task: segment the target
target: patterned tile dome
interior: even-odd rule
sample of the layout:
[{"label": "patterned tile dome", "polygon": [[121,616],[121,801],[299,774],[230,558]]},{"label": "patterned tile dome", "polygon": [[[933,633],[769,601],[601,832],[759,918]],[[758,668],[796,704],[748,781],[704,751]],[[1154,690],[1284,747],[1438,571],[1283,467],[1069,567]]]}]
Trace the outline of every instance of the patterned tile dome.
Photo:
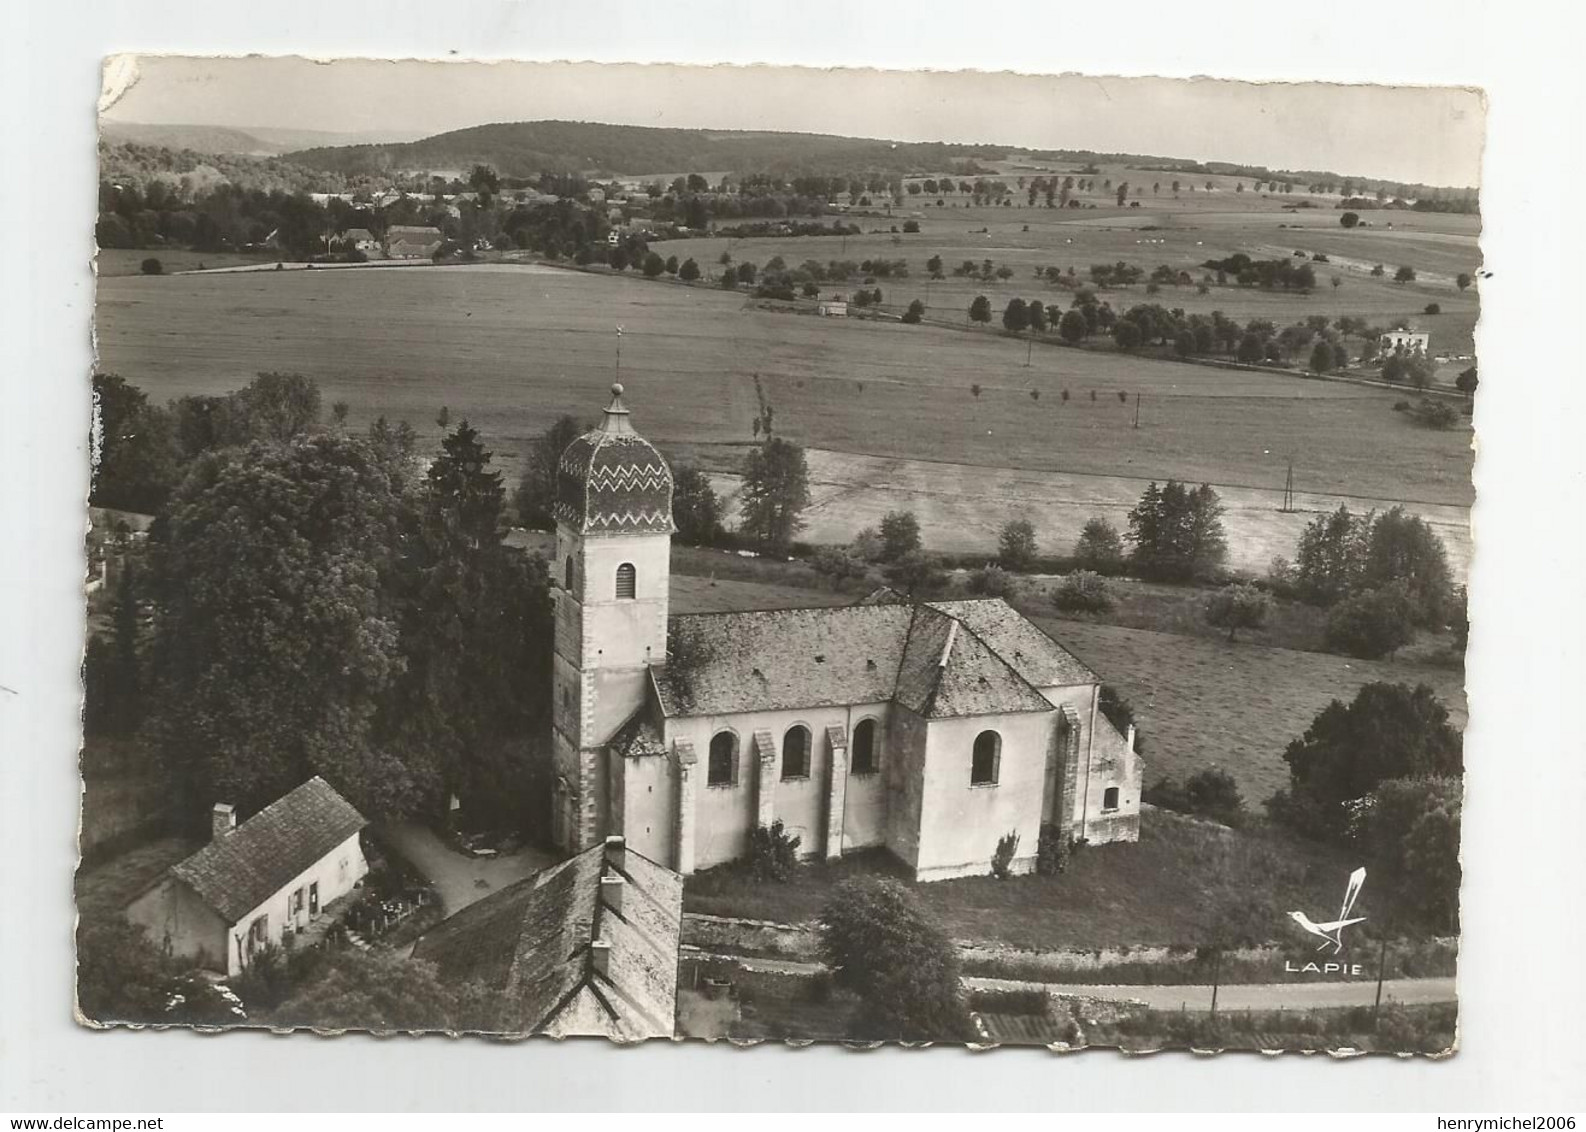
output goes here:
[{"label": "patterned tile dome", "polygon": [[630,427],[629,412],[622,402],[623,385],[613,384],[612,397],[600,426],[570,443],[559,460],[555,517],[583,533],[672,533],[672,474],[661,454]]}]

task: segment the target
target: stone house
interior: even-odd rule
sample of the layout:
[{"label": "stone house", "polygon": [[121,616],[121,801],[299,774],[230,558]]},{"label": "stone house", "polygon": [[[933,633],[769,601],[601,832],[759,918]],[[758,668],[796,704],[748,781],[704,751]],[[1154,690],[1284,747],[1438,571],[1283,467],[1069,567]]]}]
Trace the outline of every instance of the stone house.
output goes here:
[{"label": "stone house", "polygon": [[556,1037],[603,1036],[621,1041],[674,1037],[683,883],[681,876],[626,847],[623,837],[611,836],[558,865],[524,879],[465,908],[426,934],[414,948],[414,958],[435,962],[443,980],[482,983],[504,1007],[503,1031],[511,1033],[545,1033]]},{"label": "stone house", "polygon": [[238,975],[263,948],[281,945],[286,937],[308,928],[332,903],[350,892],[369,871],[359,838],[367,821],[321,777],[314,777],[238,825],[233,806],[218,803],[212,811],[212,838],[204,848],[175,865],[128,905],[127,918],[146,929],[155,946],[227,975]]},{"label": "stone house", "polygon": [[1137,839],[1143,760],[1099,711],[1099,676],[1000,599],[922,603],[868,602],[849,607],[671,615],[668,609],[672,476],[661,454],[634,431],[617,385],[601,425],[568,446],[558,465],[553,680],[553,838],[566,850],[580,850],[616,833],[633,849],[686,875],[745,855],[753,828],[781,821],[807,854],[831,859],[856,849],[885,848],[923,880],[987,873],[1000,838],[1018,835],[1013,871],[1033,870],[1043,825],[1063,838],[1094,843]]}]

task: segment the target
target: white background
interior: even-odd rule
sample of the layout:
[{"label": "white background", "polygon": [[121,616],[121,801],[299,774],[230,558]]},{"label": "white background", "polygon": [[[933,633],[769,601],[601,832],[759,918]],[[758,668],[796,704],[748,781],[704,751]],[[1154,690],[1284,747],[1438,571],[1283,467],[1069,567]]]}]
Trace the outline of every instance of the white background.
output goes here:
[{"label": "white background", "polygon": [[[7,6],[0,28],[0,233],[0,945],[0,1111],[62,1112],[215,1109],[500,1109],[602,1106],[1215,1109],[1550,1111],[1583,1108],[1581,932],[1583,745],[1581,725],[1583,434],[1580,39],[1571,7],[1538,3],[1085,2],[908,4],[460,3],[88,3],[83,0],[37,0]],[[1483,199],[1485,222],[1479,437],[1465,856],[1462,1051],[1450,1061],[1221,1056],[925,1051],[654,1046],[622,1050],[591,1042],[498,1044],[477,1041],[87,1032],[71,1022],[70,872],[74,857],[81,565],[95,202],[94,111],[102,55],[121,50],[801,63],[1482,85],[1491,99]]]}]

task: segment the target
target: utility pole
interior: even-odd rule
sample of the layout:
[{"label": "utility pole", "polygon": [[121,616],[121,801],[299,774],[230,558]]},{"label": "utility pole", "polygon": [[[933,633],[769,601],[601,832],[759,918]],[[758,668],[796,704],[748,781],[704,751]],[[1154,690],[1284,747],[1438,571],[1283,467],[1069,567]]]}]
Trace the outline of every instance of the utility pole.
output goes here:
[{"label": "utility pole", "polygon": [[1027,357],[1025,365],[1026,369],[1030,367],[1033,351],[1033,342],[1034,340],[1033,335],[1027,340]]},{"label": "utility pole", "polygon": [[1218,948],[1214,953],[1214,965],[1212,994],[1210,1008],[1211,1015],[1216,1016],[1218,995],[1220,984],[1220,972],[1222,949]]},{"label": "utility pole", "polygon": [[1281,513],[1294,513],[1293,466],[1292,458],[1289,459],[1282,507],[1280,509]]},{"label": "utility pole", "polygon": [[1373,1030],[1377,1028],[1382,1000],[1385,971],[1385,962],[1388,939],[1385,933],[1379,954],[1378,974],[1373,1012]]},{"label": "utility pole", "polygon": [[1135,410],[1133,424],[1133,428],[1137,430],[1139,427],[1141,394],[1137,391],[1135,397]]}]

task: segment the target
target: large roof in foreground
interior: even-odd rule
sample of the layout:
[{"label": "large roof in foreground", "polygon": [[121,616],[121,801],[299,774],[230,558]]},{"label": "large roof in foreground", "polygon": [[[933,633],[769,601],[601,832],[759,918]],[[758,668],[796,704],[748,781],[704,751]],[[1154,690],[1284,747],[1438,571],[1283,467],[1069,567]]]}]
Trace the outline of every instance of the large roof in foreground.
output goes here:
[{"label": "large roof in foreground", "polygon": [[171,867],[171,873],[191,887],[204,901],[230,923],[234,924],[368,824],[362,815],[323,779],[316,776],[258,812],[231,832],[217,837],[190,857]]},{"label": "large roof in foreground", "polygon": [[[682,909],[682,877],[630,849],[598,844],[572,858],[488,896],[447,919],[419,940],[413,957],[434,962],[447,981],[476,981],[501,998],[508,1031],[566,1036],[597,1035],[623,1040],[673,1036]],[[602,896],[602,877],[621,877],[620,911]],[[597,938],[608,946],[603,972],[595,961],[592,945]]]},{"label": "large roof in foreground", "polygon": [[677,615],[672,617],[668,664],[653,669],[660,706],[667,716],[718,715],[757,711],[895,701],[924,716],[935,718],[1053,709],[1039,688],[1096,683],[1097,675],[999,598],[924,604],[876,603],[842,607]]}]

